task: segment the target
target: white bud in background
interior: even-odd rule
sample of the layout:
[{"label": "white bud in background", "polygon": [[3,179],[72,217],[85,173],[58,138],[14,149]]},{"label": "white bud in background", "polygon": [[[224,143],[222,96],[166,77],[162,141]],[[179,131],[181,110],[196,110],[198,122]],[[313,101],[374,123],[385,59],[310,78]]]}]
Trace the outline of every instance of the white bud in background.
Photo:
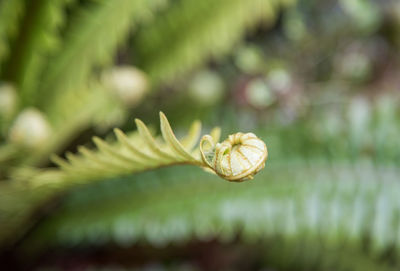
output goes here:
[{"label": "white bud in background", "polygon": [[246,88],[246,98],[249,104],[252,106],[259,108],[265,108],[272,104],[276,99],[275,95],[273,93],[265,81],[265,80],[259,78],[251,81]]},{"label": "white bud in background", "polygon": [[217,73],[210,71],[202,71],[197,73],[189,84],[189,88],[188,93],[189,97],[198,104],[208,106],[216,104],[223,96],[225,87],[222,79]]},{"label": "white bud in background", "polygon": [[26,147],[39,148],[46,143],[46,141],[50,138],[51,132],[50,126],[42,113],[38,110],[34,108],[26,108],[18,115],[11,128],[9,134],[9,141],[16,144],[22,145]]},{"label": "white bud in background", "polygon": [[10,117],[15,112],[17,105],[17,96],[15,88],[12,85],[8,84],[4,84],[0,86],[0,118],[4,117],[6,119]]},{"label": "white bud in background", "polygon": [[285,94],[289,92],[292,84],[292,78],[288,71],[286,69],[282,68],[276,68],[269,71],[267,79],[268,83],[274,91],[279,93],[281,94]]},{"label": "white bud in background", "polygon": [[140,103],[147,92],[149,88],[148,80],[146,74],[136,68],[129,66],[121,66],[119,67],[115,67],[109,70],[104,72],[102,79],[105,86],[120,100],[126,105],[130,107],[133,107]]}]

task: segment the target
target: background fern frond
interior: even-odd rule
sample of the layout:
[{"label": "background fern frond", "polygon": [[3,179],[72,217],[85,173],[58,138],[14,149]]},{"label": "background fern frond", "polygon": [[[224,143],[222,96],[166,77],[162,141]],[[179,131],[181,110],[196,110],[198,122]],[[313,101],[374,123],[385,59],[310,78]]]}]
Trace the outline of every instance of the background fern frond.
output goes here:
[{"label": "background fern frond", "polygon": [[168,11],[158,17],[147,27],[143,27],[134,40],[138,66],[148,73],[154,84],[173,79],[184,72],[190,70],[211,57],[218,58],[232,48],[239,39],[244,35],[246,30],[250,30],[261,23],[267,24],[272,22],[279,5],[279,1],[245,1],[237,0],[231,1],[223,0],[213,1],[209,0],[203,1],[190,0],[188,1],[177,1],[173,3]]},{"label": "background fern frond", "polygon": [[[400,6],[396,1],[374,0],[342,1],[273,0],[78,0],[0,0],[0,269],[31,270],[68,268],[115,269],[135,268],[176,270],[175,265],[204,270],[279,270],[400,271],[400,168],[400,99],[399,92],[400,60],[397,56],[400,43]],[[225,131],[241,131],[218,143],[222,129],[217,128],[200,138],[201,133],[217,124]],[[160,115],[160,128],[154,118],[159,109],[168,113],[175,132],[164,115]],[[185,136],[183,129],[194,119],[200,119],[206,128],[196,121]],[[269,152],[270,158],[265,169],[251,181],[253,175],[263,168]],[[137,131],[130,131],[133,122],[128,116],[136,116]],[[241,184],[226,183],[220,177],[230,181],[249,180]]]},{"label": "background fern frond", "polygon": [[[145,242],[157,247],[163,247],[170,243],[183,243],[187,240],[208,240],[216,238],[223,242],[234,241],[238,232],[245,243],[280,238],[280,241],[266,242],[272,248],[279,243],[293,248],[309,243],[322,250],[318,258],[307,257],[311,264],[318,264],[330,257],[332,251],[341,250],[349,250],[370,257],[379,258],[390,248],[399,254],[400,244],[398,236],[400,227],[398,217],[400,210],[398,199],[399,184],[397,178],[398,170],[390,167],[378,168],[369,163],[345,164],[332,166],[316,161],[310,161],[311,167],[299,162],[291,163],[289,170],[286,164],[278,164],[272,165],[258,177],[257,181],[239,185],[216,181],[216,177],[190,167],[168,168],[141,174],[135,176],[99,184],[93,189],[84,189],[72,195],[59,212],[45,221],[31,239],[31,246],[43,246],[53,241],[59,245],[98,245],[111,242],[124,246]],[[300,258],[306,259],[307,252],[302,250]],[[275,255],[274,261],[279,260],[279,255]],[[367,237],[369,246],[364,246]]]},{"label": "background fern frond", "polygon": [[46,69],[46,75],[39,91],[40,95],[48,95],[47,101],[42,101],[41,106],[45,107],[47,111],[51,111],[53,101],[57,98],[56,94],[66,90],[80,88],[85,81],[93,67],[97,67],[111,62],[118,45],[125,39],[129,30],[155,8],[160,1],[156,0],[147,1],[141,0],[119,0],[115,1],[101,1],[94,3],[89,7],[83,8],[78,12],[70,26],[66,31],[66,37],[62,47]]}]

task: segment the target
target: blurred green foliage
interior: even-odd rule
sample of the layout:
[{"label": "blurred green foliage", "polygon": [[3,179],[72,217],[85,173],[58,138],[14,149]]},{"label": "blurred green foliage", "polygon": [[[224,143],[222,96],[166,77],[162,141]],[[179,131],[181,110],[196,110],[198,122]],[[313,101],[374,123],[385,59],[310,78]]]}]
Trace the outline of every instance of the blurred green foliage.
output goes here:
[{"label": "blurred green foliage", "polygon": [[[399,227],[400,95],[399,89],[400,5],[394,0],[321,1],[311,0],[202,1],[188,0],[79,0],[33,1],[1,0],[0,5],[0,228],[5,268],[62,268],[65,257],[73,270],[84,264],[83,270],[138,268],[148,270],[240,269],[244,269],[301,270],[397,270],[399,266]],[[194,119],[200,119],[206,128],[220,125],[224,136],[238,131],[255,133],[267,143],[270,157],[264,171],[252,181],[238,185],[225,182],[199,169],[179,166],[130,175],[120,171],[83,183],[84,178],[58,186],[51,185],[59,176],[49,158],[51,154],[76,153],[78,144],[92,149],[91,136],[97,135],[109,142],[114,140],[110,130],[116,126],[130,133],[132,115],[158,127],[157,113],[164,110],[179,137]],[[192,244],[215,242],[225,250],[239,251],[236,261],[220,252],[211,260],[210,253],[200,259],[189,255],[198,253]],[[102,251],[107,260],[102,263],[98,256],[78,258],[80,251]],[[118,262],[118,256],[128,253],[130,261]],[[41,177],[45,185],[31,185]],[[152,261],[140,257],[147,251]]]}]

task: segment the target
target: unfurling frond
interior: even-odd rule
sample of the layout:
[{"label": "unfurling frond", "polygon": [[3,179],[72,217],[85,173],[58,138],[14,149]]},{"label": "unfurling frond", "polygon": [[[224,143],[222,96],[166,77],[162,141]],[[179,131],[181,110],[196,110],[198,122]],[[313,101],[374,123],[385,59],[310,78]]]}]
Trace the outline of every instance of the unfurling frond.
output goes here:
[{"label": "unfurling frond", "polygon": [[[263,167],[267,156],[266,145],[253,134],[241,134],[231,135],[228,140],[205,151],[204,144],[200,145],[200,149],[196,148],[202,125],[197,121],[193,123],[187,136],[180,141],[175,136],[165,115],[160,111],[160,117],[162,138],[155,138],[145,124],[139,119],[135,120],[139,132],[129,136],[118,129],[113,130],[118,140],[115,144],[111,144],[97,137],[92,138],[98,150],[90,150],[85,147],[78,147],[79,154],[66,153],[67,161],[58,157],[53,157],[53,161],[59,166],[68,180],[75,180],[102,179],[106,177],[113,177],[175,164],[189,164],[208,168],[223,178],[230,181],[241,181],[249,179]],[[210,135],[203,136],[202,143],[206,137],[211,142],[217,142],[220,134],[219,128],[214,128]],[[221,146],[230,145],[230,151],[221,151]],[[210,161],[204,157],[213,157]]]},{"label": "unfurling frond", "polygon": [[[220,176],[230,181],[244,181],[250,179],[264,167],[268,154],[267,148],[264,142],[258,138],[252,133],[242,134],[244,133],[238,133],[229,136],[224,142],[215,144],[213,139],[211,136],[207,135],[203,137],[200,143],[200,148],[203,161]],[[203,147],[207,144],[209,145],[209,149],[207,150]]]}]

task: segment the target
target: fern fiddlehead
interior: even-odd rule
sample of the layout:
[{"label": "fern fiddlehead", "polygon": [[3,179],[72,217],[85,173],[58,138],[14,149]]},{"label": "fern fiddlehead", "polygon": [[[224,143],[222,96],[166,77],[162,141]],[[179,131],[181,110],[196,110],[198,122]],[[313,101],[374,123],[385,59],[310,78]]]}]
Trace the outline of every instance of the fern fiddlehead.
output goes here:
[{"label": "fern fiddlehead", "polygon": [[264,142],[251,133],[246,134],[240,133],[232,135],[225,141],[215,144],[220,138],[220,128],[214,128],[209,135],[205,135],[202,139],[199,148],[195,148],[201,131],[201,124],[197,121],[193,123],[187,136],[179,141],[174,134],[166,116],[160,111],[160,123],[163,142],[153,136],[145,124],[139,119],[135,120],[139,133],[129,137],[117,128],[113,130],[119,143],[116,147],[95,136],[93,140],[99,151],[95,152],[83,147],[78,148],[79,155],[70,153],[66,155],[68,162],[54,155],[53,160],[70,178],[79,177],[91,178],[120,175],[176,164],[189,164],[204,167],[229,181],[242,181],[253,178],[254,174],[264,167],[267,156],[267,149]]},{"label": "fern fiddlehead", "polygon": [[[264,168],[268,153],[267,148],[264,142],[256,137],[253,133],[238,133],[228,136],[228,139],[220,143],[215,144],[212,137],[208,135],[204,135],[200,143],[200,149],[203,162],[217,174],[226,180],[239,182],[252,179],[254,175]],[[206,149],[205,145],[208,145],[208,149]]]}]

